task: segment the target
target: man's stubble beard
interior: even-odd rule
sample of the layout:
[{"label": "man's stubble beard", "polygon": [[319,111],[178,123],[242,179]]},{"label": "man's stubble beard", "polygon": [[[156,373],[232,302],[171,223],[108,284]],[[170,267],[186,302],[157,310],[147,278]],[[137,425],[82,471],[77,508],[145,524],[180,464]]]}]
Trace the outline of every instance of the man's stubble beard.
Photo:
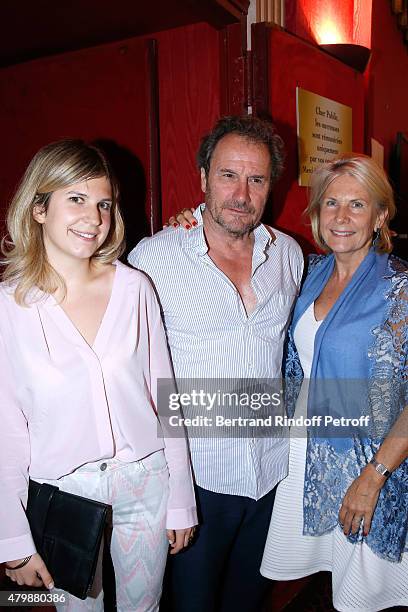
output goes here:
[{"label": "man's stubble beard", "polygon": [[222,215],[223,210],[232,207],[249,213],[250,214],[254,214],[255,210],[245,202],[241,202],[233,200],[224,201],[222,204],[214,201],[212,196],[211,189],[207,186],[205,197],[206,210],[211,216],[215,223],[221,226],[226,232],[235,237],[241,237],[252,232],[259,223],[259,221],[242,224],[238,227],[227,222]]}]

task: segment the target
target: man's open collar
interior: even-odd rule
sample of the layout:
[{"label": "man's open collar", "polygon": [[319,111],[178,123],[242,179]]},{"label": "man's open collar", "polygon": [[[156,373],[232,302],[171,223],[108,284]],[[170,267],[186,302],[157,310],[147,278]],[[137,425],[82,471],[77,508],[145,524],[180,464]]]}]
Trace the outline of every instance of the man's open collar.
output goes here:
[{"label": "man's open collar", "polygon": [[[189,230],[184,230],[181,236],[182,246],[186,249],[195,251],[198,255],[205,255],[208,251],[208,246],[205,238],[204,231],[203,218],[202,214],[205,208],[205,204],[203,202],[195,209],[194,216],[197,221],[197,226],[193,227]],[[260,223],[254,230],[254,251],[265,254],[270,245],[275,242],[276,237],[271,228]]]}]

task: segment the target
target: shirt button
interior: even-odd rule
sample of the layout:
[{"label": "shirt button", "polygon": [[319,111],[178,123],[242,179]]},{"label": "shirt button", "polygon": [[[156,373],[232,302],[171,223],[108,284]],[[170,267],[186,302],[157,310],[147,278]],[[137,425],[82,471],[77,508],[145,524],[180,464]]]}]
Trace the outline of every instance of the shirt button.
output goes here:
[{"label": "shirt button", "polygon": [[100,465],[100,469],[101,471],[105,471],[107,467],[107,463],[103,462],[105,463],[103,463]]}]

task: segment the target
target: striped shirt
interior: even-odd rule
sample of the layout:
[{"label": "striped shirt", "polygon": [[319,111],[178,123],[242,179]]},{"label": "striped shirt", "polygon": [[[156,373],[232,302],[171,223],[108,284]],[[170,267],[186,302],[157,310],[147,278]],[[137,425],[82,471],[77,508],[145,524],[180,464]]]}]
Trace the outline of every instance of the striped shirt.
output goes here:
[{"label": "striped shirt", "polygon": [[[164,230],[152,237],[143,239],[129,255],[129,263],[147,274],[155,285],[162,308],[176,378],[202,380],[205,386],[205,379],[276,379],[280,377],[284,338],[293,304],[298,292],[303,269],[303,257],[299,245],[289,236],[260,224],[254,231],[251,284],[257,299],[256,309],[248,316],[236,287],[209,257],[200,208],[194,213],[199,225],[188,231],[181,228]],[[196,484],[214,492],[246,496],[257,500],[267,493],[287,474],[288,452],[288,438],[254,437],[237,437],[232,431],[230,437],[208,436],[204,438],[190,437],[189,442]]]}]

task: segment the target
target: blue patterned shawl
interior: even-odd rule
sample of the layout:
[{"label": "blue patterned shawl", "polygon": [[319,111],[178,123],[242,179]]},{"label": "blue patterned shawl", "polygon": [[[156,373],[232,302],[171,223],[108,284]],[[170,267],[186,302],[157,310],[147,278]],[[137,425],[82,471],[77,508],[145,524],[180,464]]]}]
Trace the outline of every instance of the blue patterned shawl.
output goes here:
[{"label": "blue patterned shawl", "polygon": [[[377,254],[372,248],[330,311],[316,333],[310,383],[319,379],[358,379],[365,382],[365,399],[361,412],[370,416],[371,428],[363,433],[358,430],[346,438],[319,438],[309,435],[307,449],[304,494],[304,535],[319,535],[333,530],[338,524],[338,513],[347,488],[371,459],[402,410],[408,406],[407,371],[408,331],[408,265],[396,257]],[[407,548],[408,518],[408,459],[393,472],[382,488],[373,517],[370,533],[364,539],[368,546],[380,557],[397,562]],[[320,294],[334,269],[334,255],[311,257],[308,274],[294,310],[292,323],[289,330],[284,367],[288,416],[293,415],[303,375],[299,358],[293,339],[293,332],[301,316]],[[309,391],[308,415],[316,414],[312,395]],[[362,541],[362,530],[348,539],[353,542]],[[338,400],[333,409],[326,407],[338,416]]]}]

